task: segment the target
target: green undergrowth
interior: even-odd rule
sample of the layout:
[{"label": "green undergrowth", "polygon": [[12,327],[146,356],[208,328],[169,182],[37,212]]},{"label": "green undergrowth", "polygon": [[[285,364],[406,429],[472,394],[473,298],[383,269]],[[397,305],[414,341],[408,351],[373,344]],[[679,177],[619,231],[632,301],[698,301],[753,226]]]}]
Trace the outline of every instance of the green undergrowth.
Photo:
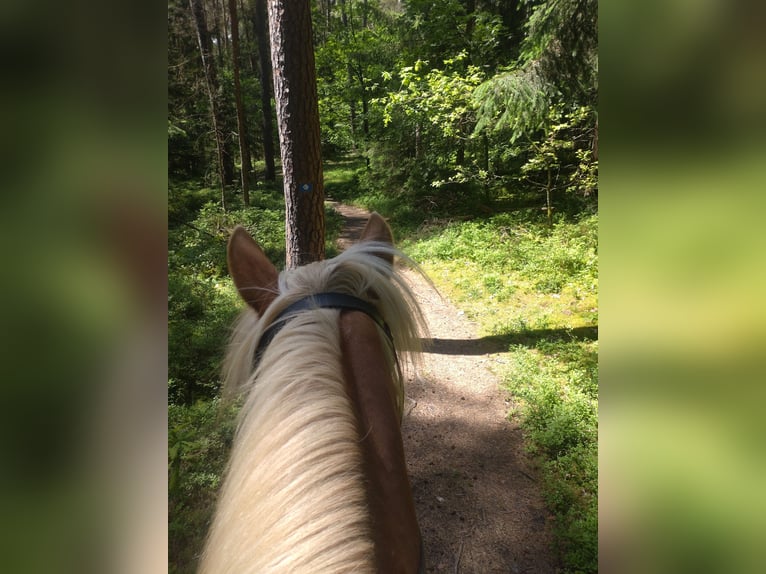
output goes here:
[{"label": "green undergrowth", "polygon": [[598,495],[598,394],[597,341],[573,340],[540,340],[531,346],[517,345],[511,348],[509,367],[502,372],[506,387],[513,395],[515,408],[512,415],[520,418],[528,440],[528,449],[540,459],[546,502],[556,516],[556,534],[567,570],[571,572],[596,572],[598,551],[597,537]]},{"label": "green undergrowth", "polygon": [[441,226],[426,227],[403,244],[404,249],[425,268],[447,296],[464,310],[469,317],[479,320],[484,330],[493,335],[539,330],[577,328],[595,324],[597,311],[597,257],[596,246],[597,216],[591,214],[576,221],[559,221],[551,230],[544,224],[526,222],[520,215],[500,214],[483,220],[448,223]]},{"label": "green undergrowth", "polygon": [[226,463],[234,434],[235,407],[222,408],[219,399],[198,401],[191,405],[180,405],[170,404],[168,408],[168,420],[169,546],[170,562],[168,570],[172,573],[194,572],[214,506],[215,498]]}]

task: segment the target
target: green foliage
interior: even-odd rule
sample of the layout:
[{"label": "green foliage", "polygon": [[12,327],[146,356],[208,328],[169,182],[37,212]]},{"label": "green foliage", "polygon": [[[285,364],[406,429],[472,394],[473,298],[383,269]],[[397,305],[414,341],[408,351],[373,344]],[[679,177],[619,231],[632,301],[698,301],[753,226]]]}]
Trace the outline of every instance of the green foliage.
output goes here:
[{"label": "green foliage", "polygon": [[216,192],[188,183],[170,185],[169,220],[171,224],[169,236],[168,312],[169,330],[168,389],[170,402],[180,404],[190,404],[199,399],[214,397],[218,391],[221,358],[231,324],[240,307],[239,300],[227,274],[226,261],[226,244],[230,231],[238,224],[244,225],[260,243],[273,261],[284,261],[284,203],[276,190],[262,187],[253,191],[251,208],[223,211],[217,201],[210,201]]},{"label": "green foliage", "polygon": [[544,88],[545,84],[538,65],[532,64],[525,67],[507,70],[500,73],[478,86],[473,95],[477,111],[476,133],[488,129],[494,131],[510,129],[509,142],[513,143],[524,134],[541,129],[544,124],[545,114],[550,104],[550,96]]},{"label": "green foliage", "polygon": [[518,402],[518,413],[528,437],[531,450],[541,456],[547,502],[556,514],[558,539],[564,555],[568,572],[596,572],[598,552],[597,537],[598,448],[597,435],[597,342],[572,341],[568,342],[542,342],[532,348],[521,346],[512,349],[512,363],[505,376],[506,385]]},{"label": "green foliage", "polygon": [[188,406],[171,404],[168,408],[168,458],[169,552],[171,557],[170,572],[194,572],[197,559],[197,554],[202,547],[204,538],[212,513],[217,491],[230,449],[233,435],[236,407],[223,407],[218,399],[210,401],[201,401]]},{"label": "green foliage", "polygon": [[[542,138],[531,141],[528,149],[527,160],[520,168],[521,178],[530,184],[547,191],[563,190],[587,196],[597,189],[597,173],[598,165],[590,148],[594,112],[583,106],[565,112],[562,105],[557,105],[549,109]],[[576,149],[577,144],[582,147]]]},{"label": "green foliage", "polygon": [[216,278],[208,278],[198,275],[186,275],[177,270],[169,275],[168,318],[169,333],[168,344],[168,393],[170,402],[176,404],[187,404],[199,398],[217,395],[219,384],[220,362],[231,324],[237,312],[236,297],[229,282]]},{"label": "green foliage", "polygon": [[408,50],[407,56],[416,56],[435,61],[454,50],[456,52],[465,49],[467,38],[465,34],[467,19],[466,9],[459,0],[409,0],[402,16],[402,34],[404,38],[404,43]]},{"label": "green foliage", "polygon": [[400,39],[396,32],[393,15],[381,8],[379,2],[372,0],[363,1],[349,0],[329,6],[327,11],[316,10],[314,14],[315,34],[323,39],[315,48],[317,79],[323,155],[329,159],[339,159],[346,153],[364,150],[375,129],[374,114],[369,108],[369,101],[384,94],[384,88],[378,80],[383,72],[395,66]]},{"label": "green foliage", "polygon": [[[466,70],[460,69],[467,56],[463,51],[456,56],[443,61],[444,69],[430,69],[427,61],[417,60],[414,65],[401,68],[398,74],[401,81],[401,89],[396,92],[391,92],[381,101],[384,105],[383,114],[384,125],[388,126],[393,120],[394,114],[399,113],[425,124],[435,124],[444,138],[461,137],[466,131],[465,125],[470,122],[468,115],[474,110],[471,98],[473,91],[483,80],[483,72],[476,66],[468,66]],[[384,79],[391,80],[393,75],[385,73]]]},{"label": "green foliage", "polygon": [[[389,144],[401,154],[413,153],[415,162],[406,167],[411,173],[405,184],[406,189],[416,192],[435,189],[451,192],[450,186],[463,184],[477,178],[480,160],[477,143],[471,140],[474,120],[473,90],[483,81],[484,73],[478,66],[467,65],[468,54],[463,52],[442,61],[442,68],[433,67],[426,61],[418,59],[414,64],[402,67],[396,75],[399,82],[398,89],[389,91],[385,97],[374,100],[373,104],[380,106],[384,126],[397,125],[399,140],[389,140]],[[394,74],[386,72],[382,76],[386,82],[394,82]]]},{"label": "green foliage", "polygon": [[545,125],[548,108],[555,103],[567,103],[582,106],[595,106],[597,70],[597,0],[546,0],[533,6],[525,26],[527,31],[519,59],[476,89],[475,97],[478,108],[476,131],[509,129],[511,142],[533,134]]},{"label": "green foliage", "polygon": [[598,0],[548,0],[538,3],[534,0],[528,0],[530,5],[534,4],[525,25],[527,32],[521,51],[520,61],[526,64],[534,62],[540,66],[542,75],[550,87],[557,83],[556,90],[572,101],[587,105],[594,104],[597,84],[598,56],[597,52],[598,42]]},{"label": "green foliage", "polygon": [[597,259],[597,216],[588,216],[575,221],[559,220],[551,231],[531,220],[529,214],[518,213],[496,215],[482,221],[472,221],[453,223],[438,229],[438,234],[426,229],[428,237],[409,248],[416,259],[422,262],[434,261],[451,262],[463,260],[476,264],[483,272],[507,276],[513,274],[527,283],[538,293],[556,293],[567,287],[595,290],[598,276]]}]

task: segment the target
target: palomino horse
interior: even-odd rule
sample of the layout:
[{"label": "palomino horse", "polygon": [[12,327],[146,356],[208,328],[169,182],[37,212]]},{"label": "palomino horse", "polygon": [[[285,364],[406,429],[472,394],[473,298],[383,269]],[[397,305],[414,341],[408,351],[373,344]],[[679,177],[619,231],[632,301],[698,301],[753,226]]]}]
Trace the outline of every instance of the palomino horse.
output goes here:
[{"label": "palomino horse", "polygon": [[391,230],[379,215],[372,214],[359,242],[335,258],[278,273],[255,241],[240,226],[234,231],[228,246],[228,265],[236,287],[249,306],[240,319],[232,339],[225,366],[226,386],[244,397],[232,452],[201,563],[201,573],[414,573],[423,571],[422,543],[406,469],[400,429],[403,405],[403,381],[396,349],[414,351],[424,322],[411,291],[395,270]]}]

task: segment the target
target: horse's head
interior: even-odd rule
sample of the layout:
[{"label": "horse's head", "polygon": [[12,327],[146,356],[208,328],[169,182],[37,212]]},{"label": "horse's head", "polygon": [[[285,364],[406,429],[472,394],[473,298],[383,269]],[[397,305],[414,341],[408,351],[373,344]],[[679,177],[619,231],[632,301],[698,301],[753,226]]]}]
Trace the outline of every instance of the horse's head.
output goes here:
[{"label": "horse's head", "polygon": [[412,359],[424,324],[413,293],[393,264],[395,251],[390,226],[377,214],[372,214],[358,243],[336,257],[279,273],[255,240],[241,227],[235,228],[228,245],[228,265],[237,290],[248,305],[234,333],[227,357],[227,387],[245,396],[228,472],[205,554],[203,572],[240,571],[313,573],[318,571],[389,572],[415,572],[420,556],[420,537],[407,475],[400,430],[403,400],[403,379],[396,349],[404,350]]},{"label": "horse's head", "polygon": [[[279,294],[279,273],[258,244],[242,226],[237,226],[234,230],[228,244],[227,257],[229,270],[239,293],[243,300],[261,316]],[[375,242],[393,247],[393,234],[388,224],[378,213],[372,213],[361,235],[360,242]],[[393,255],[391,251],[382,250],[376,254],[389,264],[393,266]]]}]

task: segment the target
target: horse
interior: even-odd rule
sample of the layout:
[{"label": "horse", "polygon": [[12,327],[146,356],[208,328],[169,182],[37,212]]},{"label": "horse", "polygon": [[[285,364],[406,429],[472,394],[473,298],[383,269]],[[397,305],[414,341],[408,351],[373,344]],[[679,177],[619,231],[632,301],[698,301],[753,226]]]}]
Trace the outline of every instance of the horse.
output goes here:
[{"label": "horse", "polygon": [[425,322],[412,291],[393,264],[395,257],[405,257],[393,247],[392,231],[381,215],[372,213],[359,241],[336,257],[278,273],[256,241],[241,226],[232,231],[227,250],[228,267],[238,292],[247,305],[235,326],[224,364],[225,395],[241,397],[242,405],[229,461],[200,563],[200,573],[415,573],[424,571],[422,541],[406,466],[400,429],[404,400],[402,367],[415,365],[420,337],[425,331]]}]

